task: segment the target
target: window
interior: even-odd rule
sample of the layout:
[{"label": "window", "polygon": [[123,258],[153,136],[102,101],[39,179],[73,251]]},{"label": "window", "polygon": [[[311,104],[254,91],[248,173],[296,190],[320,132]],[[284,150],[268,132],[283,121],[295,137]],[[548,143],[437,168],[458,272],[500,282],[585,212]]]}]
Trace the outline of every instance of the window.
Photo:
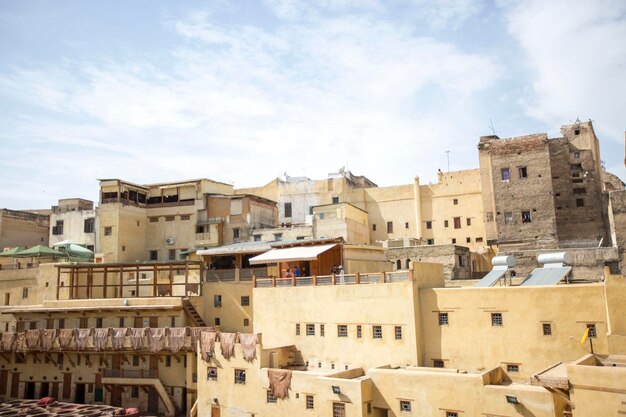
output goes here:
[{"label": "window", "polygon": [[382,326],[378,325],[374,325],[372,329],[373,329],[373,338],[376,339],[382,339]]},{"label": "window", "polygon": [[362,338],[362,327],[361,325],[357,325],[357,338]]},{"label": "window", "polygon": [[458,413],[457,412],[447,411],[446,413],[446,417],[458,417]]},{"label": "window", "polygon": [[60,329],[64,329],[65,327],[65,319],[58,319],[58,328]]},{"label": "window", "polygon": [[507,364],[507,372],[515,372],[515,373],[519,372],[519,365],[515,364]]},{"label": "window", "polygon": [[296,330],[295,332],[298,337],[300,334],[300,324],[296,324]]},{"label": "window", "polygon": [[249,306],[250,304],[250,297],[248,296],[241,296],[241,306]]},{"label": "window", "polygon": [[306,395],[306,409],[310,410],[314,409],[314,399],[313,395]]},{"label": "window", "polygon": [[372,230],[375,231],[376,231],[376,224],[372,224]]},{"label": "window", "polygon": [[189,221],[191,219],[191,215],[181,215],[180,218],[181,221]]},{"label": "window", "polygon": [[432,221],[426,221],[426,229],[432,229]]},{"label": "window", "polygon": [[175,220],[175,216],[165,216],[165,221],[170,222]]},{"label": "window", "polygon": [[493,212],[487,212],[485,216],[485,221],[488,222],[492,222],[493,220]]},{"label": "window", "polygon": [[103,326],[103,318],[96,318],[96,326],[94,327],[98,328],[102,328]]},{"label": "window", "polygon": [[523,166],[522,167],[518,167],[518,172],[520,180],[521,179],[528,178],[528,176],[527,167]]},{"label": "window", "polygon": [[139,365],[140,367],[140,360],[138,355],[133,355],[132,358],[132,366],[138,367]]},{"label": "window", "polygon": [[335,402],[334,404],[333,402],[333,417],[346,417],[345,408],[345,404],[343,403],[339,403]]},{"label": "window", "polygon": [[84,232],[87,233],[93,233],[95,230],[95,218],[88,218],[84,220]]},{"label": "window", "polygon": [[274,240],[277,241],[281,241],[282,239],[282,233],[275,233],[274,236]]},{"label": "window", "polygon": [[584,199],[580,198],[577,198],[576,201],[576,207],[584,207]]},{"label": "window", "polygon": [[471,243],[471,237],[466,237],[466,243]]},{"label": "window", "polygon": [[387,222],[387,233],[393,233],[393,222]]},{"label": "window", "polygon": [[456,244],[457,241],[456,238],[452,238],[451,241],[452,244]]},{"label": "window", "polygon": [[503,322],[502,313],[491,313],[491,320],[492,326],[503,326]]},{"label": "window", "polygon": [[504,215],[504,223],[507,224],[513,224],[513,217],[511,212],[505,212]]},{"label": "window", "polygon": [[459,217],[455,217],[453,218],[454,224],[454,228],[457,229],[461,228],[461,218]]},{"label": "window", "polygon": [[56,226],[53,226],[52,230],[52,234],[55,235],[62,235],[63,233],[64,220],[57,220],[56,222]]},{"label": "window", "polygon": [[284,205],[284,217],[288,218],[292,217],[292,203],[290,202],[285,202]]},{"label": "window", "polygon": [[131,397],[134,398],[138,398],[139,396],[139,387],[137,386],[132,386],[131,389]]},{"label": "window", "polygon": [[502,168],[501,171],[501,180],[504,181],[509,181],[510,179],[510,169],[508,168]]},{"label": "window", "polygon": [[221,325],[221,319],[218,317],[217,316],[214,320],[214,325],[218,326]]},{"label": "window", "polygon": [[476,237],[475,240],[476,243],[481,243],[483,242],[483,238],[481,237]]},{"label": "window", "polygon": [[158,260],[158,251],[154,250],[150,250],[152,251],[149,251],[149,259],[152,261]]},{"label": "window", "polygon": [[306,335],[309,336],[315,336],[315,324],[306,324]]},{"label": "window", "polygon": [[400,411],[403,412],[411,412],[411,402],[406,400],[400,400]]},{"label": "window", "polygon": [[244,327],[248,327],[249,325],[249,320],[248,318],[244,318],[243,321],[243,325]]},{"label": "window", "polygon": [[28,298],[28,288],[23,288],[22,293],[22,298]]},{"label": "window", "polygon": [[574,130],[575,135],[580,135],[580,129],[575,129],[575,132]]},{"label": "window", "polygon": [[449,317],[447,312],[439,312],[438,315],[438,322],[440,326],[447,325],[449,324]]},{"label": "window", "polygon": [[395,340],[402,340],[402,327],[400,326],[395,326],[395,330],[394,328],[395,334]]},{"label": "window", "polygon": [[542,323],[543,335],[546,336],[551,336],[552,334],[551,323]]},{"label": "window", "polygon": [[276,403],[277,401],[277,399],[273,394],[271,390],[267,390],[266,393],[266,402],[269,403]]},{"label": "window", "polygon": [[257,242],[261,241],[261,235],[256,234],[252,236],[254,237],[253,238],[255,242]]},{"label": "window", "polygon": [[521,213],[522,223],[529,223],[532,221],[531,216],[531,212],[529,211],[522,211]]},{"label": "window", "polygon": [[324,337],[325,335],[325,326],[324,324],[320,324],[320,336]]},{"label": "window", "polygon": [[339,202],[339,197],[337,196],[333,196],[332,199],[332,204],[338,204]]},{"label": "window", "polygon": [[444,361],[440,359],[434,359],[433,362],[433,367],[436,368],[444,368],[445,366]]},{"label": "window", "polygon": [[214,307],[221,307],[222,305],[222,299],[221,295],[217,294],[215,295],[214,296]]},{"label": "window", "polygon": [[176,260],[176,250],[174,249],[169,249],[168,252],[168,260]]},{"label": "window", "polygon": [[240,237],[240,229],[238,228],[234,228],[233,231],[233,239],[239,239]]},{"label": "window", "polygon": [[405,229],[409,229],[409,222],[405,222]]},{"label": "window", "polygon": [[234,383],[237,384],[245,384],[246,378],[246,374],[245,370],[237,369],[235,369],[234,372]]},{"label": "window", "polygon": [[458,255],[458,263],[460,267],[464,266],[464,257],[462,255]]},{"label": "window", "polygon": [[88,318],[86,317],[83,317],[79,318],[79,328],[88,328]]},{"label": "window", "polygon": [[149,222],[152,223],[158,222],[159,218],[160,217],[149,217]]},{"label": "window", "polygon": [[430,245],[434,245],[434,239],[427,239],[427,244]]},{"label": "window", "polygon": [[458,205],[458,199],[454,198],[456,199],[453,199],[453,203],[454,205]]},{"label": "window", "polygon": [[169,355],[165,357],[165,367],[171,367],[171,355],[170,357]]},{"label": "window", "polygon": [[576,151],[575,153],[574,151],[574,157],[575,159],[579,159],[580,157],[580,152]]},{"label": "window", "polygon": [[472,222],[471,218],[466,218],[466,224],[467,226],[471,226]]},{"label": "window", "polygon": [[589,331],[588,332],[588,337],[591,338],[596,338],[597,335],[596,328],[595,324],[587,324],[587,326],[586,326]]},{"label": "window", "polygon": [[347,325],[338,325],[337,329],[338,331],[338,337],[346,337],[348,336]]},{"label": "window", "polygon": [[112,228],[111,226],[108,226],[104,227],[104,234],[105,236],[109,236],[112,235]]},{"label": "window", "polygon": [[582,187],[576,187],[574,188],[573,189],[573,193],[576,194],[586,194],[586,188]]},{"label": "window", "polygon": [[444,227],[446,227],[446,229],[449,225],[449,224],[448,220],[444,220]]},{"label": "window", "polygon": [[[170,327],[176,327],[176,316],[171,316],[170,319]],[[120,326],[120,327],[124,327],[122,326],[124,325]],[[121,321],[123,318],[122,316]]]},{"label": "window", "polygon": [[367,404],[367,414],[371,414],[372,412],[372,404],[373,403],[369,402]]},{"label": "window", "polygon": [[218,379],[218,374],[217,367],[208,367],[207,372],[207,380],[212,381],[217,381]]}]

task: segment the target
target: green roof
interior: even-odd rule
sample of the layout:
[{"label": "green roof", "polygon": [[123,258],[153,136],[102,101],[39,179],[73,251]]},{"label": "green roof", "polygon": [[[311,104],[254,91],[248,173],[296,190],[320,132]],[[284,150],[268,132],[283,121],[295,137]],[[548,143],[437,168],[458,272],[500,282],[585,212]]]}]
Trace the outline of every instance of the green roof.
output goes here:
[{"label": "green roof", "polygon": [[31,257],[52,256],[63,256],[63,253],[47,247],[42,245],[38,245],[14,254],[15,257]]},{"label": "green roof", "polygon": [[1,251],[0,256],[8,257],[12,257],[13,256],[17,253],[25,249],[24,248],[19,246],[18,246],[2,252]]}]

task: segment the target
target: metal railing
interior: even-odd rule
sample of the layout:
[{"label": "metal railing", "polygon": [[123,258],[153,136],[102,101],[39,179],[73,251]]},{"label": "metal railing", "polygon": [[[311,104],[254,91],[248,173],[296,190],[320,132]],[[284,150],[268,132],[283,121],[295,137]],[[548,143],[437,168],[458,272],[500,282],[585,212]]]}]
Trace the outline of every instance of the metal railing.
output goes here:
[{"label": "metal railing", "polygon": [[153,369],[152,370],[136,369],[104,369],[103,377],[108,378],[158,378],[158,371]]},{"label": "metal railing", "polygon": [[295,286],[293,287],[310,286],[337,285],[350,285],[365,284],[406,282],[412,280],[411,271],[407,270],[400,270],[391,272],[345,274],[302,277],[279,278],[273,277],[267,278],[253,277],[254,286],[258,288]]}]

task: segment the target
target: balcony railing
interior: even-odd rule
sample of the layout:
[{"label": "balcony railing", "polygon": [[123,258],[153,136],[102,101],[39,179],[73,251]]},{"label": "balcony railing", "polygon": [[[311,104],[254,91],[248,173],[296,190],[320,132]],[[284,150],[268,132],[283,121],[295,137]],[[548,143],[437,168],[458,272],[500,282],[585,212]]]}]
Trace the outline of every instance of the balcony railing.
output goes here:
[{"label": "balcony railing", "polygon": [[270,278],[261,278],[257,276],[253,277],[254,286],[258,288],[270,287],[307,286],[340,285],[347,285],[385,283],[406,282],[411,280],[411,272],[408,270],[398,270],[400,271],[374,273],[330,275],[303,277],[279,278],[272,277]]},{"label": "balcony railing", "polygon": [[152,370],[136,369],[104,369],[103,377],[108,378],[158,378],[158,371],[153,369]]}]

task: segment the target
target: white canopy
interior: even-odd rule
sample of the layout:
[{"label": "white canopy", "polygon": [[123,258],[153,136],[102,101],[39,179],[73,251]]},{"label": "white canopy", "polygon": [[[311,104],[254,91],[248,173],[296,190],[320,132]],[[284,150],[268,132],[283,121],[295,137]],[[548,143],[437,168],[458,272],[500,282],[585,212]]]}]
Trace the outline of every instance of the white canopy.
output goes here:
[{"label": "white canopy", "polygon": [[297,261],[309,261],[316,260],[318,255],[328,250],[337,245],[335,242],[331,244],[310,246],[300,246],[276,249],[274,249],[252,258],[249,259],[250,264],[260,264]]}]

